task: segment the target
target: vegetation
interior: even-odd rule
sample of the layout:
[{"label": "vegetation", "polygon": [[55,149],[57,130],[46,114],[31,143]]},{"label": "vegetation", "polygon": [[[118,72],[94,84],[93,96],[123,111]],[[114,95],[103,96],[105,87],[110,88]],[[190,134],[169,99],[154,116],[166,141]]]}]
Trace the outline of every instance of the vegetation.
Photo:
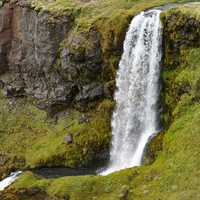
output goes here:
[{"label": "vegetation", "polygon": [[[0,105],[1,109],[0,116],[1,121],[0,126],[0,146],[1,156],[5,160],[3,164],[5,166],[0,170],[7,172],[16,168],[33,168],[41,166],[58,166],[79,167],[88,165],[90,162],[95,160],[99,154],[106,150],[108,151],[110,138],[110,116],[113,105],[112,101],[108,100],[105,100],[99,103],[97,110],[91,110],[86,113],[83,113],[72,109],[65,112],[64,116],[59,118],[58,122],[53,119],[47,119],[46,112],[38,109],[34,106],[26,99],[13,100],[8,100],[1,96],[0,101]],[[65,138],[70,135],[73,141],[67,142]]]},{"label": "vegetation", "polygon": [[200,105],[195,105],[188,108],[181,117],[177,117],[176,121],[172,125],[165,136],[164,143],[164,147],[163,151],[159,156],[152,166],[129,169],[103,177],[97,176],[75,177],[65,177],[52,180],[39,178],[28,172],[18,179],[12,187],[12,189],[19,190],[22,188],[28,188],[39,187],[46,191],[51,195],[60,197],[69,196],[71,200],[81,200],[85,198],[89,200],[97,199],[98,200],[117,200],[115,199],[144,200],[158,199],[167,200],[178,200],[199,199],[199,190],[200,184],[198,179],[199,173],[199,155],[200,151],[198,147],[200,139],[199,134],[199,127]]},{"label": "vegetation", "polygon": [[[162,146],[156,154],[156,160],[151,165],[128,169],[104,177],[96,176],[66,177],[54,179],[45,179],[30,172],[25,173],[9,188],[13,191],[31,190],[35,188],[39,188],[51,197],[63,198],[73,200],[150,200],[177,200],[200,199],[200,184],[199,177],[200,171],[199,167],[200,163],[199,155],[200,131],[200,44],[199,40],[200,36],[199,6],[184,6],[162,13],[162,19],[164,26],[164,41],[165,45],[164,66],[162,74],[164,87],[162,97],[164,106],[163,119],[165,136],[161,135],[158,140],[162,140]],[[6,99],[1,95],[0,100],[1,110],[0,115],[0,152],[5,158],[5,163],[1,170],[5,172],[18,168],[33,168],[41,166],[64,166],[77,167],[87,165],[96,159],[96,155],[109,148],[110,136],[110,115],[114,105],[113,101],[106,99],[100,101],[93,107],[89,108],[87,112],[82,112],[76,109],[72,108],[56,121],[47,117],[45,112],[38,109],[34,106],[32,100],[26,99]],[[75,33],[86,32],[95,26],[101,34],[101,45],[105,62],[111,68],[105,68],[104,79],[108,87],[112,87],[115,75],[115,70],[121,53],[119,50],[131,17],[141,10],[169,2],[184,2],[186,1],[146,0],[124,0],[120,1],[116,0],[93,1],[88,3],[84,3],[80,1],[70,1],[58,0],[50,2],[35,0],[31,5],[37,10],[50,10],[55,16],[68,13],[75,16],[75,22],[74,29]],[[71,135],[73,143],[66,143],[65,137]],[[150,150],[154,151],[160,143],[151,144]],[[111,55],[111,49],[117,47],[116,55]]]},{"label": "vegetation", "polygon": [[[200,61],[199,57],[200,53],[200,49],[198,46],[198,41],[189,40],[191,34],[197,34],[192,28],[190,33],[180,35],[176,28],[180,26],[185,30],[184,27],[191,26],[184,22],[188,15],[184,13],[185,7],[183,13],[181,9],[174,9],[163,14],[162,19],[165,26],[165,43],[170,42],[171,45],[165,45],[166,50],[164,58],[164,67],[162,75],[165,89],[163,95],[164,107],[165,129],[165,134],[163,140],[163,149],[158,155],[155,162],[151,165],[137,168],[127,169],[104,177],[98,176],[66,177],[55,179],[45,179],[28,172],[24,174],[12,185],[11,189],[19,191],[24,188],[30,189],[37,187],[41,188],[51,196],[62,198],[67,197],[71,200],[80,200],[84,199],[93,200],[127,200],[149,200],[153,199],[172,200],[178,200],[199,199],[200,195],[199,190],[200,186],[199,177],[199,169],[200,161],[199,157],[200,151],[199,147],[200,139],[200,113],[199,94],[200,72],[199,74]],[[181,38],[182,42],[176,45]],[[184,41],[190,41],[190,43],[184,43]],[[196,23],[199,23],[195,17]]]}]

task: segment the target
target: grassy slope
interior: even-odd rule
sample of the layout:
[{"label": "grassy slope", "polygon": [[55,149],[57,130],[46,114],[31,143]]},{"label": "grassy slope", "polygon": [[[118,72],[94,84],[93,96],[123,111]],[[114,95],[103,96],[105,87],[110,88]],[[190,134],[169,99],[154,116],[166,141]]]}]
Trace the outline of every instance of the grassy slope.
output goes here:
[{"label": "grassy slope", "polygon": [[[29,103],[28,100],[24,99],[19,100],[12,105],[11,101],[7,100],[2,96],[0,98],[0,105],[1,109],[0,116],[1,121],[0,126],[0,151],[2,156],[6,158],[6,162],[1,168],[2,171],[6,171],[11,169],[29,167],[33,168],[40,166],[64,166],[75,167],[88,164],[95,156],[99,152],[108,146],[110,135],[110,114],[113,107],[112,101],[106,100],[100,102],[96,109],[92,109],[87,112],[83,113],[73,110],[67,110],[68,113],[57,122],[52,119],[48,119],[45,112],[38,109]],[[68,135],[73,135],[73,144],[66,144],[64,139]],[[79,122],[83,115],[88,116],[89,122]]]},{"label": "grassy slope", "polygon": [[[200,150],[199,146],[200,140],[200,117],[199,88],[200,75],[199,71],[200,67],[200,49],[191,47],[182,50],[180,57],[183,58],[177,68],[171,69],[166,68],[163,72],[163,77],[166,89],[165,104],[174,104],[170,108],[172,109],[171,116],[172,120],[170,126],[165,135],[164,140],[163,150],[159,155],[156,161],[151,166],[129,169],[103,177],[96,176],[82,177],[68,177],[51,180],[42,179],[30,173],[26,173],[20,178],[16,182],[12,187],[13,189],[28,188],[35,186],[39,186],[45,190],[51,195],[62,196],[70,196],[70,200],[120,200],[124,199],[135,200],[188,200],[192,199],[196,200],[200,199],[200,182],[199,178],[200,174],[200,158],[199,160]],[[187,9],[187,14],[196,16],[194,9],[182,8],[183,14]],[[177,93],[181,87],[190,87],[180,94]],[[176,9],[170,13],[176,12]]]}]

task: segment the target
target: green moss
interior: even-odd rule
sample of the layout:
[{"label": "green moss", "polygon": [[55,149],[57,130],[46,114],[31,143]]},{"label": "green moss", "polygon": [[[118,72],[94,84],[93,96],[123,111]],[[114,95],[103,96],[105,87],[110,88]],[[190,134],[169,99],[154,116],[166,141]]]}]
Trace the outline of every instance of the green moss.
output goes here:
[{"label": "green moss", "polygon": [[69,196],[70,200],[74,200],[85,199],[92,200],[97,199],[102,200],[106,199],[109,200],[122,199],[126,194],[129,190],[129,186],[128,185],[133,177],[137,176],[137,172],[132,170],[127,170],[118,174],[114,174],[107,177],[95,176],[70,177],[65,177],[57,179],[48,180],[46,179],[42,179],[28,172],[21,176],[15,184],[16,189],[24,188],[29,188],[38,187],[42,188],[46,190],[50,196],[56,196],[61,198],[64,197]]},{"label": "green moss", "polygon": [[164,28],[164,41],[165,47],[164,66],[162,74],[164,85],[164,90],[162,96],[163,101],[164,105],[164,113],[162,116],[162,120],[165,127],[168,127],[171,122],[173,122],[174,115],[173,112],[177,112],[178,108],[176,108],[179,101],[184,102],[188,104],[193,101],[198,101],[199,97],[198,93],[199,81],[199,53],[200,52],[199,48],[200,44],[199,40],[200,32],[199,26],[200,22],[199,22],[198,18],[191,14],[185,12],[185,8],[192,13],[193,8],[195,7],[199,8],[198,3],[194,5],[186,6],[181,6],[162,13],[161,17],[163,22]]},{"label": "green moss", "polygon": [[147,144],[144,155],[145,155],[143,159],[143,164],[145,165],[149,165],[153,163],[156,159],[159,154],[162,150],[163,148],[163,144],[164,132],[161,132],[159,133],[151,139],[151,141]]},{"label": "green moss", "polygon": [[[168,15],[170,15],[175,12],[179,12],[179,11],[183,14],[189,16],[191,16],[198,20],[200,20],[200,16],[199,7],[200,3],[199,5],[199,1],[193,1],[193,3],[185,5],[179,6],[178,8],[174,8],[169,11],[167,11]],[[197,3],[194,3],[195,2]]]},{"label": "green moss", "polygon": [[[182,107],[184,103],[185,104],[189,105],[191,102],[200,100],[199,99],[199,85],[200,77],[199,79],[200,67],[199,69],[200,64],[199,60],[200,50],[199,48],[190,48],[180,52],[180,57],[185,58],[184,60],[180,61],[180,66],[176,69],[164,69],[162,77],[163,77],[164,85],[164,90],[163,94],[165,110],[165,115],[163,116],[163,120],[165,125],[168,124],[172,122],[174,117],[174,114],[178,112],[178,107]],[[181,101],[181,106],[176,104],[180,103]]]},{"label": "green moss", "polygon": [[[5,168],[1,168],[2,171],[9,171],[16,168],[25,168],[29,167],[33,168],[41,166],[60,166],[77,167],[89,165],[89,163],[93,161],[104,151],[108,151],[110,140],[110,123],[111,111],[113,107],[113,103],[109,100],[105,100],[99,103],[98,108],[92,109],[85,113],[74,110],[68,110],[68,114],[64,117],[60,118],[56,123],[52,119],[48,119],[45,112],[38,109],[30,104],[27,99],[20,99],[12,105],[12,100],[10,101],[1,96],[0,101],[0,105],[1,109],[0,116],[1,121],[0,126],[0,155],[7,158],[4,164]],[[73,143],[67,144],[64,138],[68,135],[72,135],[73,139]],[[86,121],[81,122],[82,116],[88,116]]]}]

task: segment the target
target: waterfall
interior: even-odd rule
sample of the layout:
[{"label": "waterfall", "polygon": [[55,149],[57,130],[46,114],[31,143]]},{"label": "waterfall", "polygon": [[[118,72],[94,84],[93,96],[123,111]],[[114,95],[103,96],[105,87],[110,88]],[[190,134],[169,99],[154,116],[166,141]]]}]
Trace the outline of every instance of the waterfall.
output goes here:
[{"label": "waterfall", "polygon": [[1,181],[0,182],[0,191],[2,191],[11,184],[15,181],[22,172],[20,171],[16,171],[18,172],[14,172],[10,174],[10,176]]},{"label": "waterfall", "polygon": [[124,44],[124,51],[119,66],[116,83],[117,89],[115,93],[116,107],[112,119],[112,133],[113,137],[112,142],[112,146],[110,154],[110,163],[107,169],[100,174],[104,175],[123,169],[141,165],[143,153],[145,148],[145,146],[150,138],[159,131],[159,119],[158,104],[160,89],[159,83],[161,54],[162,32],[162,28],[160,20],[160,10],[148,10],[150,11],[142,12],[133,18],[126,36]]}]

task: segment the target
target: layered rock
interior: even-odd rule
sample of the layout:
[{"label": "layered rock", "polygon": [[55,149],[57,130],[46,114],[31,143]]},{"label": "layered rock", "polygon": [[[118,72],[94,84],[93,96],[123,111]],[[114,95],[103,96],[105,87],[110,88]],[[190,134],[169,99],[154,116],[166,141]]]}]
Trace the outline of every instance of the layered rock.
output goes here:
[{"label": "layered rock", "polygon": [[0,67],[1,77],[0,77],[4,90],[6,96],[11,97],[25,96],[29,95],[34,97],[41,102],[44,108],[58,104],[68,104],[74,101],[92,101],[103,96],[103,87],[100,81],[100,77],[102,70],[101,59],[100,36],[96,30],[92,30],[85,34],[78,34],[74,33],[72,28],[74,19],[74,15],[70,14],[57,18],[45,11],[37,12],[27,6],[6,4],[0,11],[0,44],[1,50],[0,54],[1,58]]}]

